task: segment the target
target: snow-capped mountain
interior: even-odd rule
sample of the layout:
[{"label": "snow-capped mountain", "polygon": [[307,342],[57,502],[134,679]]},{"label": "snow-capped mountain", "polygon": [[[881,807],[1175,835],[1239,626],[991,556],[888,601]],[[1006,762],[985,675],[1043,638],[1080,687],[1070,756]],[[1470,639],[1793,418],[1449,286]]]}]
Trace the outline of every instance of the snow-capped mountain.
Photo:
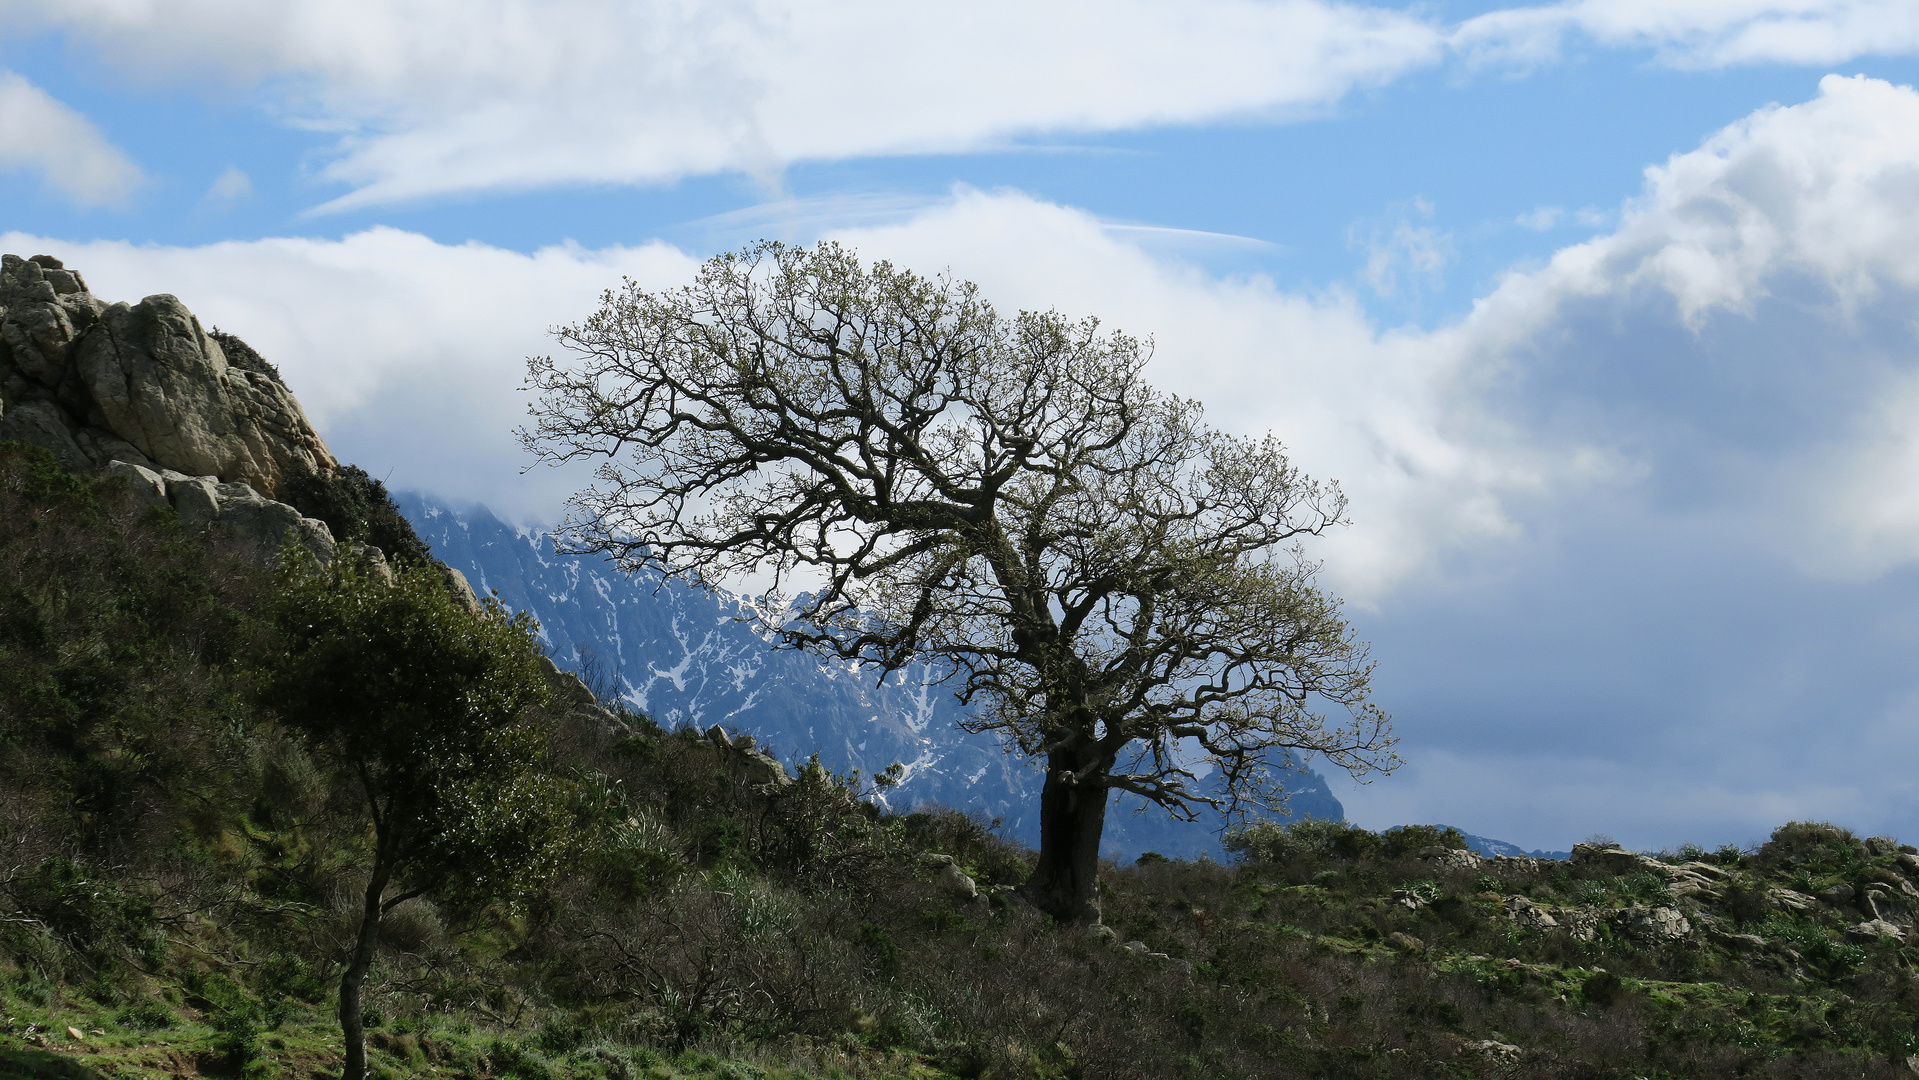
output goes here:
[{"label": "snow-capped mountain", "polygon": [[[579,673],[602,698],[619,698],[670,729],[685,724],[748,732],[789,764],[817,753],[828,768],[871,776],[898,762],[905,778],[886,798],[895,808],[937,803],[1000,819],[1007,836],[1034,846],[1038,842],[1037,797],[1042,777],[1020,757],[1004,753],[993,737],[967,735],[954,724],[963,710],[949,689],[925,684],[925,671],[904,670],[881,681],[870,671],[769,645],[743,617],[746,607],[734,597],[662,580],[655,574],[625,575],[602,557],[558,554],[550,532],[507,526],[482,506],[461,512],[410,492],[396,499],[436,556],[461,571],[483,596],[490,590],[512,609],[528,611],[539,623],[541,637],[557,664]],[[1180,857],[1219,853],[1217,822],[1177,823],[1132,795],[1120,794],[1108,814],[1106,854],[1127,859],[1147,850]],[[1292,787],[1293,814],[1340,820],[1344,811],[1318,774],[1302,770]]]}]

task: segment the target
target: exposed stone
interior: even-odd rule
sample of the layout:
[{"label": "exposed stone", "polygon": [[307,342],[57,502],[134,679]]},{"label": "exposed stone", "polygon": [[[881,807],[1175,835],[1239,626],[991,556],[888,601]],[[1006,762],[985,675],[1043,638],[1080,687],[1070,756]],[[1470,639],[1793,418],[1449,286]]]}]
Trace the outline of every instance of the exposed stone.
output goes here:
[{"label": "exposed stone", "polygon": [[706,732],[710,741],[723,750],[729,752],[748,767],[749,771],[759,774],[761,783],[773,789],[783,790],[793,785],[795,781],[778,760],[758,749],[754,740],[749,736],[742,736],[737,739],[729,738],[721,726],[715,725]]},{"label": "exposed stone", "polygon": [[1787,888],[1775,887],[1769,891],[1769,896],[1775,904],[1799,912],[1809,911],[1817,907],[1819,902],[1813,897]]},{"label": "exposed stone", "polygon": [[269,499],[296,473],[331,470],[338,464],[277,374],[260,362],[230,363],[223,350],[176,297],[159,293],[136,304],[106,304],[90,296],[83,279],[50,256],[27,258],[0,256],[0,412],[21,431],[1,434],[46,446],[75,471],[101,467],[114,460],[242,481]]},{"label": "exposed stone", "polygon": [[1391,894],[1392,900],[1397,904],[1411,911],[1417,911],[1426,905],[1425,899],[1416,892],[1408,889],[1394,889]]},{"label": "exposed stone", "polygon": [[1898,851],[1900,845],[1895,838],[1880,836],[1868,837],[1863,843],[1868,854],[1873,857],[1881,857],[1893,854]]},{"label": "exposed stone", "polygon": [[484,606],[462,572],[443,563],[437,564],[445,579],[447,587],[454,597],[458,601],[473,615],[478,616],[484,613]]},{"label": "exposed stone", "polygon": [[1400,950],[1413,955],[1423,955],[1427,950],[1427,946],[1421,939],[1401,931],[1395,931],[1388,935],[1387,942]]},{"label": "exposed stone", "polygon": [[1600,929],[1606,924],[1606,916],[1597,909],[1587,906],[1571,909],[1562,909],[1556,917],[1561,928],[1572,937],[1578,940],[1590,942],[1597,940],[1600,935]]},{"label": "exposed stone", "polygon": [[940,872],[939,883],[963,901],[969,903],[979,898],[979,892],[976,881],[956,865],[949,865]]},{"label": "exposed stone", "polygon": [[118,478],[125,482],[141,501],[153,507],[169,506],[166,484],[161,475],[140,465],[120,460],[110,461],[103,473]]},{"label": "exposed stone", "polygon": [[85,472],[93,469],[93,463],[74,439],[72,426],[59,406],[48,400],[28,400],[9,405],[0,417],[0,439],[24,442],[47,449],[62,467],[72,471]]},{"label": "exposed stone", "polygon": [[1471,850],[1434,846],[1422,849],[1416,853],[1416,857],[1433,863],[1435,867],[1445,869],[1477,870],[1481,868],[1485,861],[1483,857]]},{"label": "exposed stone", "polygon": [[1890,938],[1903,943],[1907,934],[1899,927],[1882,919],[1872,919],[1855,925],[1847,929],[1846,934],[1848,940],[1858,943],[1870,943],[1883,938]]},{"label": "exposed stone", "polygon": [[1842,883],[1818,893],[1817,898],[1828,906],[1839,907],[1847,905],[1853,901],[1855,894],[1855,888],[1850,884]]},{"label": "exposed stone", "polygon": [[[566,705],[597,704],[597,697],[576,674],[562,670],[550,657],[542,656],[542,662],[548,683],[560,703]],[[724,732],[716,726],[713,730],[720,730],[723,738]]]},{"label": "exposed stone", "polygon": [[169,499],[176,511],[183,529],[191,535],[203,534],[219,516],[219,498],[216,479],[209,477],[190,477],[170,470],[162,474],[166,481]]},{"label": "exposed stone", "polygon": [[1479,1053],[1492,1060],[1503,1063],[1517,1063],[1524,1053],[1519,1046],[1488,1039],[1465,1044],[1465,1049]]},{"label": "exposed stone", "polygon": [[1642,941],[1657,943],[1672,941],[1687,937],[1692,931],[1692,927],[1683,914],[1675,908],[1661,906],[1653,907],[1636,905],[1622,912],[1619,917],[1622,929],[1631,936]]},{"label": "exposed stone", "polygon": [[357,542],[347,545],[344,549],[348,557],[354,560],[371,578],[390,586],[396,581],[396,575],[384,552],[377,546]]},{"label": "exposed stone", "polygon": [[1557,928],[1559,923],[1549,911],[1522,896],[1512,896],[1506,900],[1506,909],[1509,917],[1522,928],[1538,931],[1543,931]]}]

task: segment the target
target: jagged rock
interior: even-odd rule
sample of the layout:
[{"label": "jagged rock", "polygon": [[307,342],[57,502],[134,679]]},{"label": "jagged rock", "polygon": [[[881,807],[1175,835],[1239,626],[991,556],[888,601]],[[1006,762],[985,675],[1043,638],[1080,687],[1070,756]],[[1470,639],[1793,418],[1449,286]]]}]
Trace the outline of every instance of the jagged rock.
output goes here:
[{"label": "jagged rock", "polygon": [[1605,846],[1595,844],[1582,843],[1574,845],[1569,860],[1574,866],[1593,866],[1616,876],[1620,876],[1643,871],[1667,877],[1676,869],[1651,857],[1628,851],[1615,845]]},{"label": "jagged rock", "polygon": [[548,683],[560,703],[564,705],[597,705],[597,697],[577,675],[559,668],[551,658],[543,656],[542,661]]},{"label": "jagged rock", "polygon": [[1784,887],[1772,887],[1768,895],[1775,904],[1797,912],[1809,911],[1818,906],[1818,901],[1813,897]]},{"label": "jagged rock", "polygon": [[1766,939],[1757,935],[1737,933],[1715,933],[1711,935],[1713,941],[1735,952],[1746,952],[1764,949],[1767,945]]},{"label": "jagged rock", "polygon": [[395,573],[384,552],[377,546],[356,542],[348,545],[345,549],[347,557],[356,561],[368,575],[386,585],[392,585],[396,579]]},{"label": "jagged rock", "polygon": [[189,476],[170,469],[157,474],[129,463],[111,462],[108,467],[114,474],[137,478],[143,484],[151,477],[158,480],[166,499],[173,507],[184,530],[193,535],[206,535],[241,546],[264,564],[275,561],[282,546],[291,538],[323,565],[331,564],[337,548],[328,525],[316,519],[304,517],[293,506],[263,497],[244,482],[223,483],[210,476]]},{"label": "jagged rock", "polygon": [[1426,905],[1426,900],[1415,891],[1407,889],[1396,889],[1391,893],[1392,901],[1412,911],[1417,911]]},{"label": "jagged rock", "polygon": [[1601,928],[1606,922],[1606,916],[1597,909],[1588,906],[1571,909],[1562,909],[1556,917],[1561,929],[1577,940],[1590,942],[1598,940]]},{"label": "jagged rock", "polygon": [[1124,943],[1119,947],[1125,950],[1141,956],[1149,955],[1151,949],[1142,941],[1135,940]]},{"label": "jagged rock", "polygon": [[722,749],[729,751],[743,761],[751,771],[759,772],[763,778],[760,782],[780,791],[789,787],[795,782],[778,760],[758,749],[755,741],[750,735],[742,735],[737,738],[729,738],[721,726],[715,725],[706,732],[709,739]]},{"label": "jagged rock", "polygon": [[962,870],[951,855],[928,853],[920,856],[920,860],[923,864],[941,867],[937,877],[938,883],[962,902],[970,903],[978,899],[980,894],[976,881]]},{"label": "jagged rock", "polygon": [[1657,943],[1677,940],[1688,936],[1692,931],[1691,925],[1682,913],[1674,908],[1661,906],[1653,907],[1636,905],[1620,913],[1621,928],[1629,935],[1642,941]]},{"label": "jagged rock", "polygon": [[24,442],[46,448],[63,468],[77,472],[88,472],[95,466],[74,439],[71,426],[62,410],[55,403],[45,400],[28,400],[9,405],[0,417],[0,439]]},{"label": "jagged rock", "polygon": [[1873,857],[1881,857],[1893,854],[1899,850],[1900,844],[1895,838],[1880,836],[1866,838],[1863,843],[1868,854]]},{"label": "jagged rock", "polygon": [[448,589],[453,595],[471,614],[478,616],[484,613],[484,606],[466,578],[460,571],[442,563],[437,564],[445,579]]},{"label": "jagged rock", "polygon": [[1702,862],[1690,862],[1677,866],[1660,864],[1669,890],[1677,897],[1704,895],[1710,898],[1719,896],[1728,877],[1723,869]]},{"label": "jagged rock", "polygon": [[1465,1049],[1477,1052],[1494,1061],[1510,1064],[1517,1063],[1524,1053],[1519,1046],[1488,1039],[1465,1044]]},{"label": "jagged rock", "polygon": [[269,499],[295,474],[329,471],[338,464],[276,372],[248,356],[245,363],[230,363],[222,348],[175,296],[156,294],[135,305],[104,303],[90,296],[83,279],[50,256],[27,258],[0,256],[0,436],[44,445],[68,467],[82,472],[115,460],[244,482]]},{"label": "jagged rock", "polygon": [[1485,861],[1484,857],[1467,849],[1450,848],[1435,846],[1422,849],[1416,853],[1416,857],[1432,863],[1438,868],[1449,869],[1476,870],[1481,868]]},{"label": "jagged rock", "polygon": [[1512,896],[1506,900],[1506,910],[1509,917],[1522,928],[1540,931],[1558,928],[1559,923],[1549,911],[1522,896]]},{"label": "jagged rock", "polygon": [[1848,940],[1858,943],[1869,943],[1884,938],[1891,938],[1903,942],[1906,937],[1905,931],[1893,924],[1881,919],[1872,919],[1855,925],[1847,929],[1846,934]]},{"label": "jagged rock", "polygon": [[1854,900],[1855,890],[1851,884],[1841,883],[1817,894],[1817,899],[1829,906],[1837,907],[1846,906]]},{"label": "jagged rock", "polygon": [[1400,931],[1395,931],[1388,935],[1387,939],[1388,943],[1404,952],[1414,955],[1423,955],[1427,950],[1427,946],[1421,939]]},{"label": "jagged rock", "polygon": [[1111,927],[1101,923],[1094,923],[1087,931],[1091,936],[1102,943],[1110,945],[1115,943],[1117,939],[1117,934]]},{"label": "jagged rock", "polygon": [[129,487],[142,502],[154,507],[170,506],[165,481],[161,475],[140,465],[120,460],[110,461],[103,471],[106,475],[119,478]]}]

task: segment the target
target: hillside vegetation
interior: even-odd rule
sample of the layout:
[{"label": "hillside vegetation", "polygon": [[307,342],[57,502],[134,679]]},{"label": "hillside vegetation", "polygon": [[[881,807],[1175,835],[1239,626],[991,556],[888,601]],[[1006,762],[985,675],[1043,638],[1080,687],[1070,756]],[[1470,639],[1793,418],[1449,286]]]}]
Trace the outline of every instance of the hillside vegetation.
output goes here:
[{"label": "hillside vegetation", "polygon": [[[881,813],[868,780],[810,767],[791,778],[747,739],[671,730],[559,695],[541,768],[576,793],[577,837],[564,868],[508,901],[472,896],[410,901],[392,914],[365,998],[375,1076],[492,1078],[1111,1077],[1909,1077],[1919,1002],[1906,930],[1919,903],[1919,851],[1817,823],[1783,825],[1762,848],[1640,856],[1603,844],[1581,845],[1570,862],[1475,857],[1452,832],[1417,826],[1377,834],[1333,823],[1259,824],[1234,836],[1235,864],[1159,860],[1103,867],[1103,926],[1063,930],[1009,898],[1033,857],[957,812]],[[268,612],[277,580],[239,553],[185,538],[169,510],[59,470],[44,452],[0,445],[0,1077],[335,1076],[342,1056],[332,1002],[372,854],[355,787],[258,701],[256,663],[276,645]]]}]

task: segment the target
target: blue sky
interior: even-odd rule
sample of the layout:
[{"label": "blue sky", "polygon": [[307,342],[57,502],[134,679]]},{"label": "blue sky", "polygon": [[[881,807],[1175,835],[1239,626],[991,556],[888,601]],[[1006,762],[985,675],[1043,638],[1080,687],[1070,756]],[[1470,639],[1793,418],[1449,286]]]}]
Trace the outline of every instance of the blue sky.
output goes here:
[{"label": "blue sky", "polygon": [[668,287],[708,255],[759,237],[844,239],[871,255],[976,279],[1005,304],[1088,312],[1158,340],[1155,380],[1203,400],[1224,427],[1279,432],[1304,468],[1346,486],[1355,524],[1316,553],[1378,656],[1380,701],[1397,716],[1406,768],[1341,796],[1365,825],[1441,820],[1531,846],[1560,847],[1599,831],[1639,846],[1753,841],[1791,817],[1919,837],[1919,327],[1919,8],[1890,0],[1618,0],[1540,5],[1338,5],[1309,0],[1133,0],[944,4],[472,0],[463,3],[0,0],[0,236],[9,252],[60,254],[110,300],[166,290],[275,359],[335,449],[395,484],[551,521],[578,476],[520,470],[521,360],[623,275]]}]

